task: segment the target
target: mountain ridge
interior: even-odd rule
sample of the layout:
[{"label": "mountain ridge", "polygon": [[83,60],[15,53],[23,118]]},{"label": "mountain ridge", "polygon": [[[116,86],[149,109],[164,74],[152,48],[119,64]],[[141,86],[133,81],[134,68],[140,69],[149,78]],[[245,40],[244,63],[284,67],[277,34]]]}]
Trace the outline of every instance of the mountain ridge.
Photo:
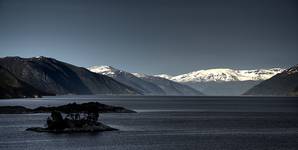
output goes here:
[{"label": "mountain ridge", "polygon": [[199,70],[175,76],[167,75],[168,74],[154,75],[161,77],[169,79],[178,82],[208,82],[212,81],[217,82],[241,81],[247,81],[251,80],[252,81],[261,80],[265,80],[283,71],[285,69],[280,68],[262,69],[243,70],[226,68],[212,68],[214,69]]},{"label": "mountain ridge", "polygon": [[101,75],[91,72],[85,68],[76,66],[51,58],[41,56],[41,57],[24,58],[18,57],[8,57],[0,58],[0,66],[6,69],[19,79],[24,82],[30,85],[39,90],[43,91],[47,93],[59,94],[137,94],[137,92],[133,89],[107,76]]},{"label": "mountain ridge", "polygon": [[145,93],[149,95],[161,95],[165,94],[163,90],[159,87],[152,83],[141,79],[135,76],[131,73],[109,66],[103,65],[105,66],[94,66],[87,68],[89,70],[96,73],[106,75],[112,78],[133,88],[142,93]]},{"label": "mountain ridge", "polygon": [[[94,72],[109,76],[113,78],[118,81],[133,87],[134,88],[139,89],[139,91],[143,91],[145,95],[202,95],[202,93],[185,85],[184,85],[162,78],[139,73],[131,73],[121,70],[115,68],[110,66],[94,66],[87,68],[90,70]],[[141,83],[145,83],[148,85],[141,85]],[[150,84],[150,87],[147,86]]]},{"label": "mountain ridge", "polygon": [[276,75],[269,79],[264,81],[253,87],[244,93],[244,95],[268,95],[281,96],[298,95],[298,65],[294,65],[296,66],[291,67]]}]

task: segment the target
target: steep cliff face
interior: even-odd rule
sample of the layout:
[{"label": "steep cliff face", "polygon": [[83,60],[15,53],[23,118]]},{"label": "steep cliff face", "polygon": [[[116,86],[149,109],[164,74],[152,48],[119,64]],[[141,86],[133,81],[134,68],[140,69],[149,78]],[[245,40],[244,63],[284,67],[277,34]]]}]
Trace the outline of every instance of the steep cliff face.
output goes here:
[{"label": "steep cliff face", "polygon": [[137,92],[132,88],[116,81],[109,77],[90,72],[90,71],[84,68],[75,66],[70,64],[59,61],[55,59],[43,57],[26,58],[14,57],[6,57],[0,59],[0,66],[6,69],[17,78],[22,81],[26,83],[39,90],[44,91],[47,93],[62,94],[70,94],[68,93],[77,94],[136,94]]}]

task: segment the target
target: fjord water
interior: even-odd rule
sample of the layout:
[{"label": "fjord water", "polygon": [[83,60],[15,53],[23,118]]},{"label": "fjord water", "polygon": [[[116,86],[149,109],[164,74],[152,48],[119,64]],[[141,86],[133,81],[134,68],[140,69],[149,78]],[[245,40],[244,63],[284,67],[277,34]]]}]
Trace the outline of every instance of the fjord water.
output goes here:
[{"label": "fjord water", "polygon": [[98,150],[102,149],[113,150],[127,149],[128,150],[151,149],[175,149],[179,150],[188,149],[290,149],[298,149],[298,103],[297,98],[293,97],[161,97],[153,96],[149,97],[141,96],[84,96],[67,96],[47,97],[39,99],[21,99],[1,100],[0,105],[20,105],[33,108],[39,106],[55,106],[75,102],[81,103],[91,101],[97,101],[106,104],[121,106],[135,110],[139,113],[112,113],[100,115],[100,120],[106,124],[121,130],[113,131],[98,133],[53,134],[49,133],[37,133],[24,130],[29,127],[44,126],[46,118],[50,114],[0,114],[0,149],[22,150],[27,149],[33,150],[48,149],[52,150],[63,149],[71,150],[76,149]]}]

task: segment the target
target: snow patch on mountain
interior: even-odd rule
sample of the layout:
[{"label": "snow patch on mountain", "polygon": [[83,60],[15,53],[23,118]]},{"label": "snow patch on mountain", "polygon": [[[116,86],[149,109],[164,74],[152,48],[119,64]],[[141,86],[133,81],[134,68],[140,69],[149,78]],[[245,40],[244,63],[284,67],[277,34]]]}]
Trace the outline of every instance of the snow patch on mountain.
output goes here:
[{"label": "snow patch on mountain", "polygon": [[116,72],[121,71],[121,70],[116,69],[110,66],[102,65],[104,66],[94,66],[87,68],[89,70],[93,72],[98,73],[105,75],[115,75]]},{"label": "snow patch on mountain", "polygon": [[173,76],[165,74],[160,74],[158,75],[154,75],[155,77],[159,77],[167,79],[169,79],[173,78]]},{"label": "snow patch on mountain", "polygon": [[142,73],[131,73],[135,76],[141,78],[149,77],[150,76]]},{"label": "snow patch on mountain", "polygon": [[178,82],[208,82],[212,81],[219,82],[240,81],[251,81],[266,80],[277,74],[285,70],[280,68],[265,69],[245,70],[237,70],[226,68],[215,68],[217,69],[213,69],[201,70],[192,72],[176,76],[171,77],[170,75],[155,75],[157,76],[172,80]]}]

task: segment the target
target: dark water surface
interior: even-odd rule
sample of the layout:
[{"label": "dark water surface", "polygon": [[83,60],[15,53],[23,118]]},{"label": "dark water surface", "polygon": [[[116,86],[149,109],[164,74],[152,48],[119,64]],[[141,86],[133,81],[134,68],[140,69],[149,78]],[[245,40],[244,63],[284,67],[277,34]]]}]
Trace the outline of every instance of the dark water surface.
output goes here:
[{"label": "dark water surface", "polygon": [[152,149],[156,150],[163,149],[167,150],[209,149],[216,149],[220,150],[225,149],[270,149],[294,150],[298,149],[298,102],[297,98],[275,97],[145,97],[141,96],[137,97],[93,96],[84,96],[71,96],[49,97],[38,99],[23,99],[1,100],[0,105],[21,105],[33,108],[39,106],[53,106],[65,104],[72,102],[81,102],[96,101],[107,104],[121,106],[138,111],[138,113],[125,113],[119,114],[113,113],[101,115],[101,119],[104,123],[121,130],[98,133],[53,134],[49,133],[37,133],[23,130],[29,127],[38,126],[43,126],[47,117],[50,114],[0,114],[0,149],[10,149],[19,150],[28,149],[33,150],[50,149],[54,150],[63,149],[71,150],[75,149],[86,149],[129,150]]}]

